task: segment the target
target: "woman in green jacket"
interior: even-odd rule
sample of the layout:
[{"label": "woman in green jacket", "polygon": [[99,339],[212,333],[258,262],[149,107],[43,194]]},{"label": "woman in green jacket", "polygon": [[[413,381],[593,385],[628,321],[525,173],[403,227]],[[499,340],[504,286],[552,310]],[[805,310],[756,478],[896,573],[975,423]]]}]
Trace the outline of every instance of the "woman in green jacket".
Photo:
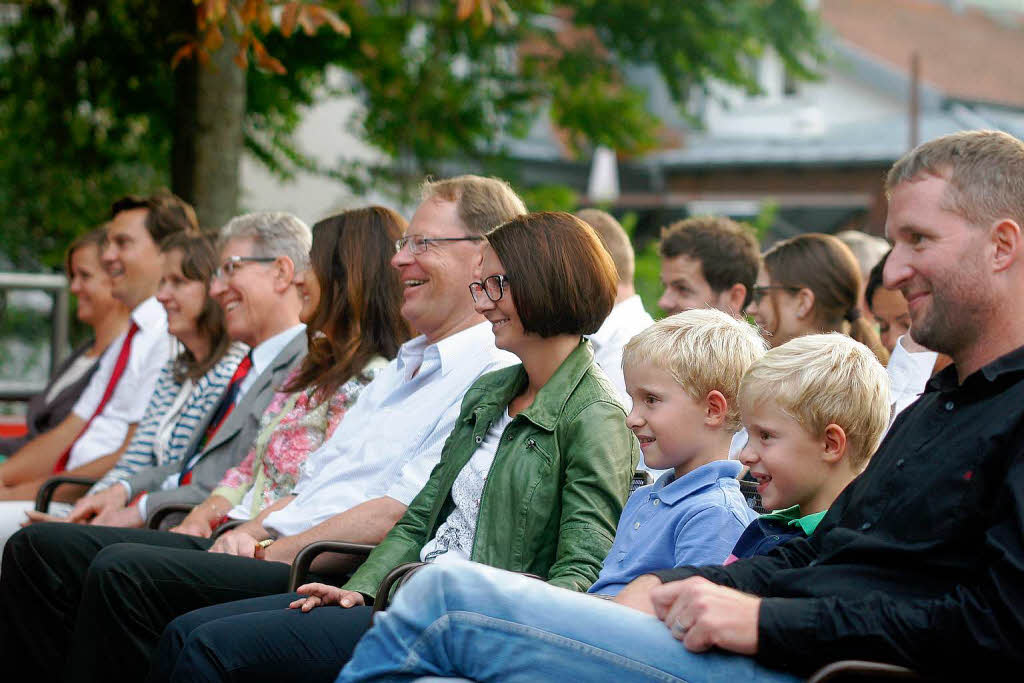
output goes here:
[{"label": "woman in green jacket", "polygon": [[168,680],[209,679],[210,671],[258,671],[282,680],[333,680],[369,623],[369,606],[381,580],[389,570],[407,561],[444,562],[462,559],[537,575],[554,585],[582,592],[595,580],[610,546],[640,452],[610,383],[594,362],[592,348],[582,337],[596,331],[613,306],[617,279],[615,267],[589,225],[566,213],[535,213],[516,218],[489,232],[476,281],[469,286],[478,311],[492,324],[496,345],[518,356],[522,363],[481,377],[466,394],[458,420],[428,481],[390,533],[342,588],[316,583],[304,585],[288,611],[280,610],[284,596],[248,601],[257,611],[225,618],[223,609],[211,608],[213,621],[203,621],[201,610],[172,622],[163,637],[156,668],[169,667]]}]

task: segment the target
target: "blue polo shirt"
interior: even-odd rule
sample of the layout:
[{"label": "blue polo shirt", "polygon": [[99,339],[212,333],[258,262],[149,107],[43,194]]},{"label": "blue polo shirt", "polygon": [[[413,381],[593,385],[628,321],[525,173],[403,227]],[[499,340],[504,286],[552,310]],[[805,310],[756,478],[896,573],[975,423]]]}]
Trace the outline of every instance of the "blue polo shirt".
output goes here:
[{"label": "blue polo shirt", "polygon": [[758,517],[746,504],[737,479],[742,467],[739,461],[721,460],[706,464],[675,480],[673,471],[663,474],[654,484],[640,488],[629,498],[621,515],[613,545],[603,564],[599,577],[588,592],[614,596],[628,583],[640,575],[661,569],[686,565],[722,565],[747,525]]}]

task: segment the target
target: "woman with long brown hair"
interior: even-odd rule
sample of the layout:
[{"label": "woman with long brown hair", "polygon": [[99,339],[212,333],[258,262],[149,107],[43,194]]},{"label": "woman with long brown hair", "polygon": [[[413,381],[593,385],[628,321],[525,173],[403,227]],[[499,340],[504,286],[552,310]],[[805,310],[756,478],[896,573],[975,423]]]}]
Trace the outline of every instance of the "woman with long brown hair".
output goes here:
[{"label": "woman with long brown hair", "polygon": [[[400,312],[401,290],[397,273],[389,265],[394,242],[403,235],[406,223],[397,213],[382,207],[373,206],[332,216],[314,225],[310,270],[295,277],[304,302],[299,318],[307,325],[308,355],[270,403],[262,418],[260,433],[245,459],[226,473],[219,486],[172,531],[208,538],[219,524],[228,519],[262,519],[279,500],[290,495],[306,457],[328,439],[359,394],[411,334]],[[255,546],[243,528],[219,538],[213,550]]]},{"label": "woman with long brown hair", "polygon": [[859,305],[862,280],[856,259],[848,247],[834,236],[816,233],[807,233],[779,242],[763,254],[763,263],[747,311],[755,320],[773,348],[796,337],[814,333],[841,332],[868,346],[884,366],[889,356],[873,326],[863,318]]}]

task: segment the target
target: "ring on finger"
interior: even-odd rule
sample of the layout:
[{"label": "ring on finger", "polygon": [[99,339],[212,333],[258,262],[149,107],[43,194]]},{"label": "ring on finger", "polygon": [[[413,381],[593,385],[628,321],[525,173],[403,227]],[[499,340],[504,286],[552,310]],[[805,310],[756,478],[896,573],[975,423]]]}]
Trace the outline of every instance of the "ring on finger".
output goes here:
[{"label": "ring on finger", "polygon": [[677,616],[671,625],[670,630],[673,636],[678,638],[685,637],[688,629],[681,622]]}]

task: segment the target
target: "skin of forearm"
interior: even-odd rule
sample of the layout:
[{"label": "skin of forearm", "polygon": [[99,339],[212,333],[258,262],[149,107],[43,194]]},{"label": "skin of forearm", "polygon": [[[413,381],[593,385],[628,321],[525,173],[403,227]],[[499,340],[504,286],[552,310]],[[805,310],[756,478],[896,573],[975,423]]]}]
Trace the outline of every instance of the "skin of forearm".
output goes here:
[{"label": "skin of forearm", "polygon": [[0,465],[0,482],[9,487],[47,477],[51,474],[61,455],[72,445],[85,424],[83,420],[72,414],[52,430],[40,435],[26,444]]},{"label": "skin of forearm", "polygon": [[191,511],[182,523],[183,527],[190,524],[202,525],[207,527],[211,527],[232,509],[233,505],[229,500],[222,496],[218,495],[211,495]]},{"label": "skin of forearm", "polygon": [[[290,563],[300,550],[311,543],[324,540],[334,540],[365,544],[379,544],[405,512],[406,506],[390,497],[382,497],[365,502],[337,515],[302,533],[292,536],[281,537],[268,549],[267,558]],[[329,556],[314,562],[312,569],[316,571],[332,571],[336,566]]]}]

